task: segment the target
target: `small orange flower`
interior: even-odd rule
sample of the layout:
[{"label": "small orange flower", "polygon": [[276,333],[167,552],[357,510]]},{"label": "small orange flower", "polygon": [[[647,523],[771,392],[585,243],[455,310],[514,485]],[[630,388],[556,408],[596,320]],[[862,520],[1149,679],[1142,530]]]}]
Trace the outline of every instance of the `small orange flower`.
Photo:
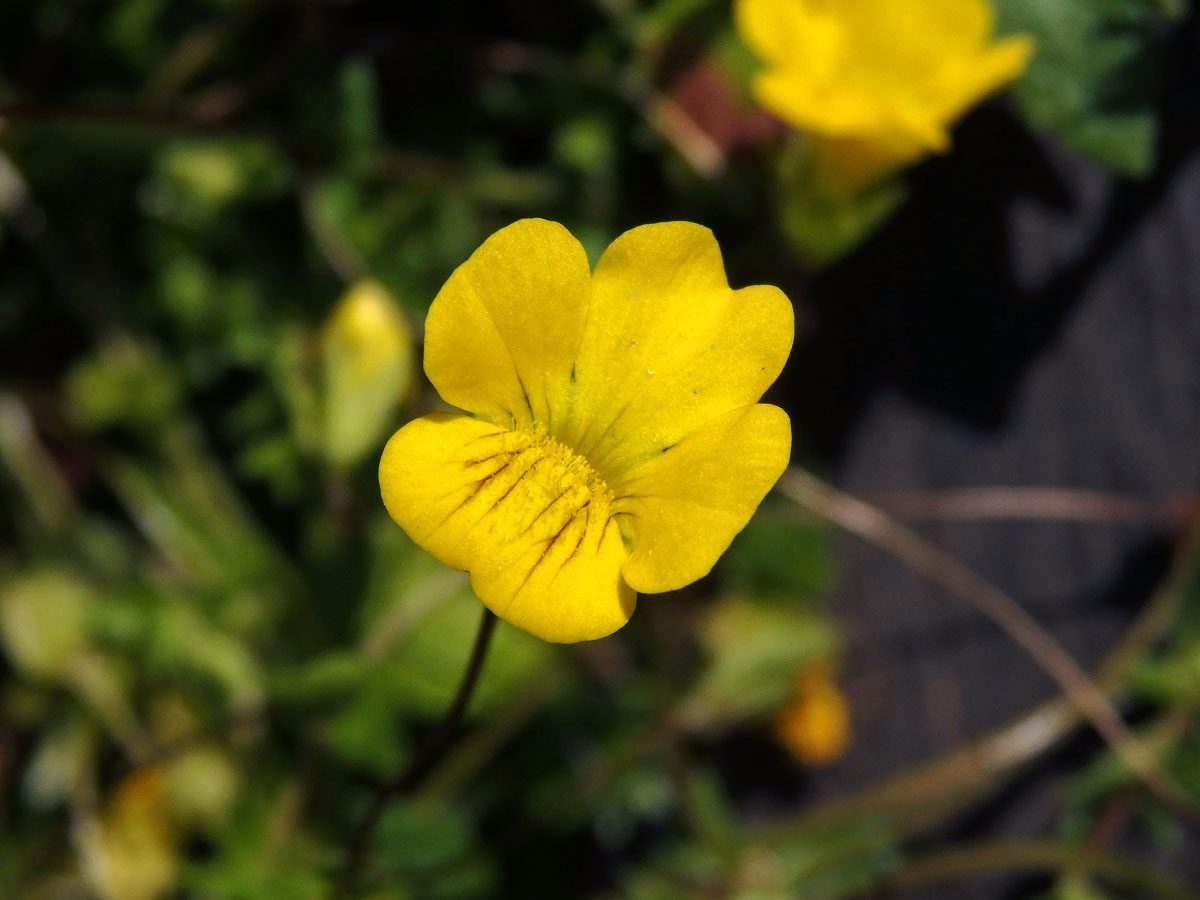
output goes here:
[{"label": "small orange flower", "polygon": [[774,728],[777,738],[798,761],[811,766],[826,765],[838,759],[846,752],[852,738],[849,705],[827,665],[804,670],[798,677],[792,700],[776,717]]}]

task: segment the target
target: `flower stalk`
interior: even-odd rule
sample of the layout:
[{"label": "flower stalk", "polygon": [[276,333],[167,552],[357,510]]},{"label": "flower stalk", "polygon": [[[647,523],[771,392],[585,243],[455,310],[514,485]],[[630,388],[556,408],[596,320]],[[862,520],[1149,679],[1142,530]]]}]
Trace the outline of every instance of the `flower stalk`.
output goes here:
[{"label": "flower stalk", "polygon": [[350,896],[359,880],[372,838],[383,815],[394,801],[418,787],[432,771],[459,728],[481,674],[497,621],[496,616],[484,607],[469,661],[455,697],[440,721],[411,757],[407,766],[391,781],[378,790],[350,840],[339,884],[338,898]]}]

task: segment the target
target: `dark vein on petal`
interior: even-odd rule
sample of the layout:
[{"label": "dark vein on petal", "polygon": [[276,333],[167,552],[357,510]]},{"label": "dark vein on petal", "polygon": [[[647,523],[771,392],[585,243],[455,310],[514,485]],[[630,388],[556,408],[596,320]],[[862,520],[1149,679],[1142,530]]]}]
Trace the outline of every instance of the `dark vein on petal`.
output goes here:
[{"label": "dark vein on petal", "polygon": [[517,537],[522,537],[528,533],[538,521],[566,495],[568,489],[565,489],[555,497],[534,517]]},{"label": "dark vein on petal", "polygon": [[513,360],[515,374],[519,385],[531,420],[536,420],[532,407],[530,397],[520,373],[515,364],[515,360]]},{"label": "dark vein on petal", "polygon": [[[610,421],[598,437],[590,443],[588,449],[582,452],[585,457],[591,458],[591,455],[616,424],[619,419],[626,413],[635,400],[632,397],[616,414]],[[581,439],[580,444],[584,443]]]},{"label": "dark vein on petal", "polygon": [[546,559],[553,546],[575,519],[567,522],[548,542],[514,591],[512,598],[506,606],[506,611],[517,599],[522,591],[528,583],[534,573]]},{"label": "dark vein on petal", "polygon": [[477,497],[488,479],[486,478],[472,484],[470,493],[452,510],[429,532],[429,536],[431,536],[441,529],[450,519],[467,505],[471,501]]},{"label": "dark vein on petal", "polygon": [[474,459],[463,460],[461,464],[465,467],[473,467],[497,458],[505,452],[503,449],[490,456],[487,456]]},{"label": "dark vein on petal", "polygon": [[[467,447],[475,444],[481,441],[498,438],[504,438],[504,432],[491,432],[480,435],[465,442],[462,446]],[[507,410],[501,410],[508,414],[509,414]]]},{"label": "dark vein on petal", "polygon": [[428,533],[431,537],[468,503],[479,496],[486,484],[507,468],[518,455],[513,453],[504,464],[488,475],[481,479],[469,484],[470,493]]},{"label": "dark vein on petal", "polygon": [[[535,467],[538,460],[536,459],[514,479],[512,484],[485,512],[481,514],[480,519],[492,514],[498,507],[512,492],[522,481],[529,472]],[[514,454],[515,459],[520,454]]]},{"label": "dark vein on petal", "polygon": [[520,583],[514,591],[512,598],[506,606],[504,611],[507,611],[517,599],[528,583],[544,559],[544,555],[536,559],[525,575]]},{"label": "dark vein on petal", "polygon": [[549,539],[545,548],[543,549],[539,563],[545,560],[553,547],[565,532],[573,523],[576,517],[571,517],[553,537]]},{"label": "dark vein on petal", "polygon": [[590,505],[584,509],[587,509],[587,515],[585,519],[585,523],[581,531],[579,539],[574,547],[560,566],[560,571],[566,567],[575,557],[579,551],[587,535],[588,528],[590,523]]}]

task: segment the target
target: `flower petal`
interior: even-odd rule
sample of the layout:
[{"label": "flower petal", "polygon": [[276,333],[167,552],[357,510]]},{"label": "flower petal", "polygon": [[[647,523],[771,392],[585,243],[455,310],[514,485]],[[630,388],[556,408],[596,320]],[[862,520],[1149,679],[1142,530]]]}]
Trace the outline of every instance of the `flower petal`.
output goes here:
[{"label": "flower petal", "polygon": [[614,499],[612,506],[632,549],[621,570],[626,581],[637,591],[651,593],[677,589],[706,575],[735,536],[742,529],[789,462],[791,436],[789,418],[780,408],[758,403],[727,412],[638,467],[622,483],[613,485]]},{"label": "flower petal", "polygon": [[576,366],[567,416],[552,429],[558,438],[584,455],[611,485],[636,466],[723,413],[755,402],[780,373],[792,345],[794,324],[791,303],[776,287],[756,286],[734,291],[728,286],[718,245],[709,230],[691,223],[673,222],[638,227],[617,238],[603,254],[593,274],[592,303]]},{"label": "flower petal", "polygon": [[1034,40],[1029,35],[1012,35],[981,49],[969,59],[958,60],[941,75],[945,88],[939,99],[941,106],[939,112],[949,120],[956,119],[976,102],[1015,81],[1026,70],[1035,48]]},{"label": "flower petal", "polygon": [[844,37],[834,15],[796,0],[736,0],[733,11],[735,24],[748,45],[765,60],[775,64],[803,68],[810,72],[828,76],[842,51]]},{"label": "flower petal", "polygon": [[535,420],[552,425],[554,412],[561,404],[582,335],[590,297],[589,266],[583,247],[562,225],[539,219],[520,220],[494,233],[453,273],[432,303],[426,323],[425,372],[443,399],[486,420],[509,427],[521,427]]},{"label": "flower petal", "polygon": [[586,462],[539,430],[512,431],[462,415],[436,413],[411,422],[393,436],[384,450],[379,473],[384,503],[392,517],[417,543],[448,566],[470,572],[473,589],[482,602],[503,619],[548,641],[568,642],[601,638],[622,626],[633,612],[636,596],[619,574],[627,552],[610,510],[611,494]]}]

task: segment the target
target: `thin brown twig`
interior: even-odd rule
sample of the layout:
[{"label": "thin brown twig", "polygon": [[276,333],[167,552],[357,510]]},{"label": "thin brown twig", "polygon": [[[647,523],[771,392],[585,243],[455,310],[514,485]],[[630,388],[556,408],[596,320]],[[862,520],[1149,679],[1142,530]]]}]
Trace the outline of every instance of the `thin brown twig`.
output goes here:
[{"label": "thin brown twig", "polygon": [[1029,521],[1027,520],[1162,526],[1188,520],[1200,506],[1200,498],[1191,494],[1159,501],[1124,494],[1050,486],[980,486],[929,491],[901,490],[873,495],[870,499],[876,506],[904,519],[966,521],[999,520]]},{"label": "thin brown twig", "polygon": [[379,789],[351,837],[335,896],[346,897],[353,891],[359,879],[372,836],[385,811],[397,799],[417,787],[431,771],[459,727],[479,678],[496,623],[496,616],[488,609],[484,608],[469,661],[455,698],[441,720],[413,755],[405,769],[392,781]]},{"label": "thin brown twig", "polygon": [[1138,896],[1156,897],[1162,900],[1198,900],[1200,896],[1173,878],[1149,866],[1125,857],[1059,842],[995,841],[954,847],[912,861],[888,882],[889,887],[900,889],[926,886],[984,873],[1004,871],[1083,873],[1138,890]]},{"label": "thin brown twig", "polygon": [[[1082,720],[1077,708],[1061,695],[1021,715],[967,745],[948,752],[917,769],[905,771],[847,797],[833,799],[792,819],[758,827],[761,841],[787,841],[799,836],[825,831],[865,815],[883,816],[901,823],[907,832],[917,831],[1006,783],[1020,770],[1064,740]],[[1119,642],[1097,669],[1094,681],[1113,698],[1121,697],[1130,673],[1176,617],[1184,590],[1191,584],[1200,547],[1200,523],[1195,524],[1177,539],[1168,573]]]},{"label": "thin brown twig", "polygon": [[840,491],[803,470],[793,468],[780,479],[779,489],[794,501],[887,552],[950,593],[966,601],[1008,634],[1061,689],[1071,702],[1127,765],[1156,795],[1176,808],[1190,806],[1185,796],[1164,776],[1154,759],[1129,730],[1113,705],[1075,660],[1039,622],[1023,609],[1015,600],[948,553],[894,520],[877,508]]}]

